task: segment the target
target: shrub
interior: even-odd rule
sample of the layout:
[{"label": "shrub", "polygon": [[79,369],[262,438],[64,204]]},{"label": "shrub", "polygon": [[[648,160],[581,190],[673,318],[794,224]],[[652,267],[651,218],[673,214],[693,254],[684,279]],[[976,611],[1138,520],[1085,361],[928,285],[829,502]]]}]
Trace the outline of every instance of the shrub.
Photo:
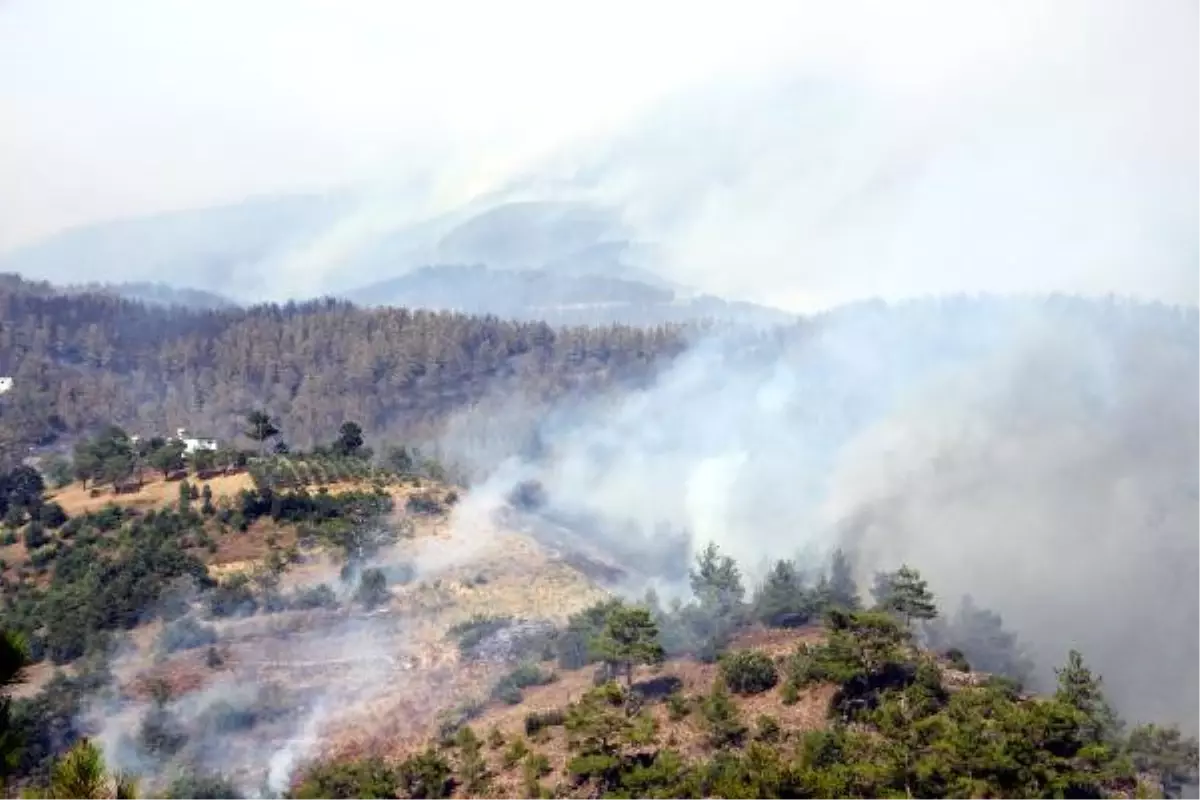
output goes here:
[{"label": "shrub", "polygon": [[457,624],[449,629],[448,634],[457,639],[460,651],[465,656],[469,656],[471,651],[489,637],[499,631],[512,625],[514,621],[512,617],[502,616],[477,615],[466,621]]},{"label": "shrub", "polygon": [[687,717],[691,710],[691,705],[686,697],[682,693],[677,691],[669,695],[666,702],[669,716],[672,721],[679,721]]},{"label": "shrub", "polygon": [[493,699],[498,699],[511,705],[521,702],[522,697],[521,690],[528,687],[549,684],[558,678],[554,673],[545,673],[535,664],[526,663],[518,666],[511,672],[501,678],[493,688],[492,695]]},{"label": "shrub", "polygon": [[372,568],[363,571],[358,589],[356,593],[356,598],[365,608],[370,609],[386,604],[391,598],[387,588],[387,578],[381,570],[376,568]]},{"label": "shrub", "polygon": [[26,549],[31,552],[45,545],[49,540],[42,525],[36,521],[31,521],[25,528],[23,535],[23,539]]},{"label": "shrub", "polygon": [[68,517],[61,505],[56,502],[48,502],[43,504],[39,512],[38,517],[41,523],[46,527],[52,529],[57,529],[68,521]]},{"label": "shrub", "polygon": [[316,764],[310,768],[294,791],[292,796],[305,799],[314,798],[395,798],[399,778],[396,772],[379,758],[369,758],[358,761]]},{"label": "shrub", "polygon": [[249,615],[257,612],[258,604],[249,585],[249,578],[243,574],[237,574],[221,582],[207,596],[209,612],[213,617],[225,617],[237,615]]},{"label": "shrub", "polygon": [[481,716],[486,706],[476,698],[469,698],[441,714],[439,728],[439,739],[444,742],[451,741],[463,725]]},{"label": "shrub", "polygon": [[399,764],[396,771],[399,785],[407,797],[417,798],[449,798],[454,788],[450,764],[430,748],[423,753],[411,756]]},{"label": "shrub", "polygon": [[951,648],[944,653],[944,657],[951,668],[962,672],[971,672],[971,667],[964,654],[959,648]]},{"label": "shrub", "polygon": [[721,675],[729,689],[736,693],[746,695],[762,693],[771,689],[778,683],[778,672],[772,659],[761,651],[745,650],[727,654],[721,659],[720,668]]},{"label": "shrub", "polygon": [[741,722],[737,707],[730,696],[727,687],[719,677],[714,683],[712,691],[701,703],[701,710],[708,733],[708,741],[713,748],[723,748],[741,745],[747,731],[746,726]]},{"label": "shrub", "polygon": [[192,769],[188,769],[175,777],[168,786],[165,797],[172,798],[202,800],[219,800],[239,798],[241,795],[231,781],[219,773],[208,773]]},{"label": "shrub", "polygon": [[292,599],[291,604],[293,608],[305,610],[319,608],[333,608],[337,606],[336,596],[332,589],[324,582],[316,586],[297,590]]},{"label": "shrub", "polygon": [[533,736],[546,728],[560,726],[565,723],[566,715],[561,709],[552,709],[541,712],[533,712],[527,715],[524,722],[524,728],[526,735]]},{"label": "shrub", "polygon": [[502,756],[502,763],[505,769],[511,769],[524,758],[530,752],[526,741],[522,738],[517,737],[505,751]]},{"label": "shrub", "polygon": [[758,717],[756,727],[757,728],[755,736],[760,741],[771,743],[778,741],[781,733],[781,729],[778,721],[775,717],[764,714]]},{"label": "shrub", "polygon": [[406,511],[411,514],[427,516],[439,514],[443,511],[442,505],[431,495],[427,493],[411,494],[406,502]]},{"label": "shrub", "polygon": [[532,775],[535,779],[543,777],[551,772],[551,767],[548,757],[540,753],[532,752],[525,758],[525,765],[527,773]]},{"label": "shrub", "polygon": [[523,700],[523,694],[520,688],[508,683],[502,681],[493,688],[491,695],[493,699],[498,700],[508,705],[518,705]]},{"label": "shrub", "polygon": [[217,641],[217,634],[215,628],[205,625],[190,617],[184,617],[165,626],[160,634],[158,642],[159,649],[165,653],[171,653],[183,650],[214,645]]},{"label": "shrub", "polygon": [[487,742],[489,747],[493,749],[497,749],[503,746],[505,742],[503,735],[497,726],[494,726],[489,730]]},{"label": "shrub", "polygon": [[206,651],[205,660],[206,666],[211,669],[216,669],[223,666],[224,662],[223,658],[215,647],[210,646]]}]

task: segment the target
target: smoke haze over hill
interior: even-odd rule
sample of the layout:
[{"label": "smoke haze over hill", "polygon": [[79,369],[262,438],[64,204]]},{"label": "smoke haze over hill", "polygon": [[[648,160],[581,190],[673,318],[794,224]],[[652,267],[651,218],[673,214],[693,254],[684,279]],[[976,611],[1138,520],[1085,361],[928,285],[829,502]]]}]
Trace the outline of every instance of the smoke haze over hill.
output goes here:
[{"label": "smoke haze over hill", "polygon": [[[339,293],[434,262],[441,238],[459,224],[511,201],[589,202],[610,216],[594,242],[625,241],[640,248],[636,265],[698,290],[800,311],[872,296],[898,298],[954,291],[1112,292],[1192,304],[1197,296],[1197,137],[1195,7],[1179,1],[1145,5],[1111,1],[978,7],[925,1],[899,9],[875,2],[784,8],[749,4],[730,20],[691,8],[642,14],[634,31],[614,5],[581,27],[624,56],[586,64],[591,47],[566,36],[526,47],[511,21],[528,14],[566,25],[561,13],[541,4],[512,7],[509,21],[489,20],[495,41],[466,40],[440,54],[436,97],[407,64],[436,45],[448,8],[411,15],[381,5],[354,22],[318,4],[205,5],[205,16],[132,2],[114,5],[98,20],[85,9],[48,19],[36,4],[10,4],[0,15],[3,75],[36,75],[30,83],[0,83],[17,124],[6,127],[0,173],[17,191],[6,193],[0,242],[11,248],[70,223],[223,202],[248,195],[338,186],[337,198],[289,223],[269,198],[218,224],[210,212],[84,235],[78,240],[11,254],[4,268],[59,280],[79,280],[100,269],[116,280],[154,280],[165,265],[186,265],[187,284],[210,290],[238,289],[240,300]],[[42,130],[79,107],[81,89],[107,102],[97,113],[108,135],[62,141]],[[46,59],[67,63],[87,53],[100,65],[83,84],[64,84]],[[193,88],[170,107],[155,102],[162,88],[144,77],[164,70]],[[315,48],[346,55],[318,77],[296,58]],[[506,51],[485,74],[465,67],[498,46]],[[515,253],[476,241],[479,263]],[[235,13],[238,35],[211,42]],[[672,59],[661,59],[663,26],[671,28]],[[263,32],[282,18],[288,23],[268,40]],[[525,236],[518,258],[536,259]],[[202,144],[203,159],[181,157]]]},{"label": "smoke haze over hill", "polygon": [[[440,625],[470,598],[522,597],[513,616],[534,618],[531,584],[553,567],[561,594],[585,607],[603,588],[672,600],[688,595],[689,560],[710,541],[739,562],[751,588],[777,558],[810,566],[843,547],[864,595],[875,572],[909,564],[922,571],[946,616],[967,596],[1000,614],[1036,663],[1035,688],[1046,689],[1071,648],[1082,650],[1122,715],[1200,730],[1200,541],[1200,224],[1197,6],[1183,1],[937,2],[744,3],[715,12],[694,5],[609,3],[586,9],[545,2],[346,6],[296,0],[183,6],[136,0],[54,9],[26,0],[0,6],[0,274],[0,374],[16,376],[0,407],[0,454],[15,464],[36,448],[70,450],[74,440],[115,422],[146,439],[183,427],[233,441],[257,408],[278,421],[284,451],[323,449],[350,420],[380,457],[417,444],[465,479],[444,527],[342,573],[332,560],[288,590],[328,583],[346,595],[368,565],[412,570],[373,610],[289,608],[277,631],[267,614],[215,623],[236,656],[209,692],[173,697],[171,711],[197,732],[185,755],[214,768],[236,749],[245,792],[265,770],[271,792],[284,790],[297,765],[320,752],[333,709],[354,717],[400,685],[378,729],[395,744],[434,719],[435,702],[474,690]],[[141,761],[128,737],[157,701],[123,695],[91,707],[111,763],[164,777],[168,760]],[[264,712],[237,733],[254,744],[238,749],[207,715],[226,699]],[[76,544],[31,547],[13,533],[14,553],[69,557]],[[131,673],[147,667],[148,651],[123,649],[113,663]],[[266,692],[281,662],[293,695]],[[515,509],[521,488],[545,498],[539,508]],[[14,585],[41,592],[22,562]],[[349,650],[367,661],[342,668]]]}]

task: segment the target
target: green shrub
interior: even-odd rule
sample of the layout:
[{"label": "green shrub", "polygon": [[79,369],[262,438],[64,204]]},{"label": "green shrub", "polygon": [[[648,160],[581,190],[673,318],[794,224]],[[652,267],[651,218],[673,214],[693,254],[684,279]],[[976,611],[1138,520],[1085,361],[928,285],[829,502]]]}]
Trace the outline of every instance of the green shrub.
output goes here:
[{"label": "green shrub", "polygon": [[756,722],[756,727],[755,738],[762,742],[774,743],[780,738],[781,730],[780,724],[776,718],[769,715],[764,714],[759,716]]},{"label": "green shrub", "polygon": [[430,748],[423,753],[411,756],[399,764],[396,770],[399,786],[409,798],[449,798],[454,788],[454,783],[451,768],[447,761]]},{"label": "green shrub", "polygon": [[396,788],[400,782],[398,774],[379,758],[370,758],[351,762],[321,763],[311,766],[291,795],[302,800],[315,800],[319,798],[364,798],[371,799],[396,797]]},{"label": "green shrub", "polygon": [[488,746],[492,749],[497,749],[503,746],[505,742],[504,737],[498,727],[493,725],[489,731],[487,740]]},{"label": "green shrub", "polygon": [[528,736],[533,736],[546,728],[560,726],[565,723],[566,715],[561,709],[552,709],[547,711],[533,712],[527,715],[524,722],[524,730]]},{"label": "green shrub", "polygon": [[524,738],[517,737],[509,746],[503,754],[501,760],[505,769],[511,769],[524,758],[530,751]]},{"label": "green shrub", "polygon": [[701,711],[708,733],[708,739],[711,746],[717,748],[740,746],[747,732],[745,724],[741,722],[738,710],[722,680],[718,678],[714,683],[712,690],[701,704]]},{"label": "green shrub", "polygon": [[[192,769],[187,769],[175,777],[168,786],[165,797],[170,798],[204,800],[222,800],[240,798],[241,794],[229,779],[219,773],[210,773]],[[327,795],[332,798],[338,795]]]},{"label": "green shrub", "polygon": [[951,648],[944,653],[944,657],[951,668],[963,672],[971,672],[971,667],[964,654],[959,648]]},{"label": "green shrub", "polygon": [[49,542],[49,538],[46,534],[43,525],[36,521],[32,521],[24,528],[23,541],[26,549],[31,552],[43,546]]},{"label": "green shrub", "polygon": [[691,711],[691,704],[682,692],[676,691],[669,695],[666,702],[669,716],[672,721],[679,721],[687,717]]},{"label": "green shrub", "polygon": [[158,646],[161,652],[169,654],[182,650],[191,649],[213,645],[217,642],[217,632],[212,626],[203,624],[189,617],[184,617],[165,626],[160,634],[158,641]]},{"label": "green shrub", "polygon": [[720,673],[729,689],[736,693],[746,695],[756,694],[768,691],[778,683],[778,672],[772,659],[764,653],[752,650],[744,650],[724,655],[720,662]]},{"label": "green shrub", "polygon": [[38,518],[45,527],[52,529],[57,529],[68,521],[68,517],[61,505],[56,502],[47,502],[41,506],[38,514]]},{"label": "green shrub", "polygon": [[492,690],[492,698],[513,705],[520,703],[522,698],[521,690],[533,686],[545,685],[558,679],[556,674],[543,672],[536,664],[526,663],[519,666],[499,680]]},{"label": "green shrub", "polygon": [[531,774],[536,779],[543,777],[548,774],[551,770],[549,759],[544,754],[532,752],[525,758],[525,766],[527,774]]},{"label": "green shrub", "polygon": [[512,625],[514,621],[512,617],[502,616],[477,615],[468,620],[453,626],[448,631],[449,635],[457,639],[460,652],[465,656],[469,656],[474,649],[485,640],[497,632]]}]

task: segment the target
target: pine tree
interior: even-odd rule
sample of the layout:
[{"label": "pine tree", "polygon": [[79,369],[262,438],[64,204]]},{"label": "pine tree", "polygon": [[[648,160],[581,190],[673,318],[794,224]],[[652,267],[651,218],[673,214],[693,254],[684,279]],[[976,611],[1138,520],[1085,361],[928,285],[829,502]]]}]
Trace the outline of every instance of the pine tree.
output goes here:
[{"label": "pine tree", "polygon": [[697,557],[695,567],[691,569],[689,575],[691,588],[703,607],[714,610],[722,614],[729,613],[741,605],[745,592],[738,566],[732,558],[721,554],[715,543],[710,543]]},{"label": "pine tree", "polygon": [[878,593],[876,597],[880,608],[900,615],[907,626],[914,620],[927,620],[936,618],[937,610],[932,593],[928,590],[927,583],[916,569],[903,564],[897,571],[877,576],[876,583]]},{"label": "pine tree", "polygon": [[279,428],[275,425],[267,411],[256,410],[249,413],[246,418],[247,426],[245,433],[249,438],[258,443],[259,455],[262,455],[266,442],[280,433]]},{"label": "pine tree", "polygon": [[1055,670],[1057,680],[1056,699],[1074,708],[1082,714],[1085,721],[1080,729],[1085,742],[1111,742],[1119,735],[1123,724],[1104,696],[1101,677],[1093,674],[1083,661],[1082,656],[1077,650],[1070,650],[1066,665]]},{"label": "pine tree", "polygon": [[604,627],[592,644],[592,650],[597,657],[612,666],[620,668],[625,672],[627,685],[632,685],[632,671],[636,664],[660,664],[664,657],[664,651],[658,640],[659,630],[649,610],[641,607],[623,605],[614,608],[608,613]]},{"label": "pine tree", "polygon": [[831,559],[828,580],[828,602],[831,606],[838,607],[848,610],[857,610],[861,605],[858,593],[858,589],[852,575],[852,566],[849,559],[841,548],[836,548],[833,552]]},{"label": "pine tree", "polygon": [[774,565],[757,593],[754,604],[754,616],[763,624],[773,627],[798,627],[807,623],[814,612],[812,598],[804,586],[802,579],[793,562],[786,560],[780,560]]}]

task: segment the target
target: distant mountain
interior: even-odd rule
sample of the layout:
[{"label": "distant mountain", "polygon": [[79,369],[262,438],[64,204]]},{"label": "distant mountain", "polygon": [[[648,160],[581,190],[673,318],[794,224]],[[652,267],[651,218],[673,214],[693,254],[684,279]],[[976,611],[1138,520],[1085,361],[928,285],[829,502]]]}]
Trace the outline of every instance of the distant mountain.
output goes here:
[{"label": "distant mountain", "polygon": [[655,273],[656,246],[638,241],[615,210],[590,201],[513,199],[514,194],[481,198],[456,210],[411,224],[391,225],[384,202],[379,208],[348,194],[257,199],[226,207],[179,212],[76,229],[0,257],[0,270],[70,284],[77,270],[126,278],[126,282],[86,287],[152,303],[212,309],[276,299],[332,295],[363,304],[455,310],[561,324],[658,324],[704,319],[759,325],[792,322],[795,316],[767,307],[700,295]]},{"label": "distant mountain", "polygon": [[731,302],[709,296],[690,296],[671,288],[640,281],[593,274],[572,274],[568,271],[492,269],[482,265],[443,265],[431,266],[366,286],[344,296],[362,305],[414,307],[491,315],[520,320],[540,320],[557,324],[619,324],[650,325],[704,319],[752,325],[787,324],[797,319],[786,312],[756,304]]}]

